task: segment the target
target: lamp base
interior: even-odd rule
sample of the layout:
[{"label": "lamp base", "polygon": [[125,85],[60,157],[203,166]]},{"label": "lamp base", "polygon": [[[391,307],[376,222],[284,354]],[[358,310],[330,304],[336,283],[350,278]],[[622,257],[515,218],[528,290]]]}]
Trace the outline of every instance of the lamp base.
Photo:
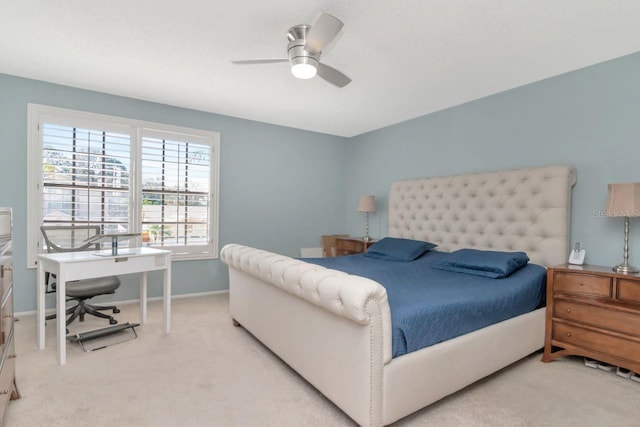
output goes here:
[{"label": "lamp base", "polygon": [[362,240],[365,242],[369,242],[373,239],[368,235],[366,235],[362,237]]},{"label": "lamp base", "polygon": [[632,274],[639,273],[640,271],[635,267],[625,263],[623,263],[612,268],[616,273],[625,274]]}]

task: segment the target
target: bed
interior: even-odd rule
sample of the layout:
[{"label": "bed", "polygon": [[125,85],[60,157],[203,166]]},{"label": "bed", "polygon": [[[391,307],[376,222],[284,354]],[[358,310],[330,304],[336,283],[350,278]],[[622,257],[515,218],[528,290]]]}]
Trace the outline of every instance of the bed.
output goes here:
[{"label": "bed", "polygon": [[[393,357],[391,313],[386,289],[376,281],[243,245],[229,244],[222,249],[221,258],[229,267],[231,316],[360,425],[377,426],[390,424],[542,348],[544,343],[544,307],[419,350]],[[392,184],[389,195],[389,236],[437,243],[440,251],[453,251],[464,248],[498,251],[524,251],[535,265],[548,266],[563,263],[568,253],[571,189],[576,180],[575,171],[571,166],[546,166],[532,168],[403,181]]]}]

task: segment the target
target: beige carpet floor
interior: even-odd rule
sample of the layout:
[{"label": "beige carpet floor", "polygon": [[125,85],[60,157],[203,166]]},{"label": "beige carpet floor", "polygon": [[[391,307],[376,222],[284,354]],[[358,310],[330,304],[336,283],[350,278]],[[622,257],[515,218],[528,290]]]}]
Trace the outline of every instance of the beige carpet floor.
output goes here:
[{"label": "beige carpet floor", "polygon": [[[232,326],[228,313],[228,294],[219,295],[173,300],[173,332],[167,336],[161,332],[162,316],[161,301],[149,303],[149,324],[138,328],[140,338],[88,353],[83,353],[77,344],[68,344],[68,365],[61,367],[56,364],[54,320],[47,325],[47,350],[40,351],[35,348],[35,315],[20,316],[16,324],[17,378],[22,398],[10,403],[5,425],[9,427],[62,426],[353,426],[350,419],[243,329]],[[640,426],[640,384],[601,370],[585,367],[579,358],[569,358],[546,364],[540,363],[540,354],[535,354],[455,394],[398,422],[396,426]],[[118,319],[122,322],[138,320],[137,305],[124,305]],[[71,332],[106,326],[104,321],[89,320],[83,324],[75,324]],[[456,366],[442,366],[453,370]]]}]

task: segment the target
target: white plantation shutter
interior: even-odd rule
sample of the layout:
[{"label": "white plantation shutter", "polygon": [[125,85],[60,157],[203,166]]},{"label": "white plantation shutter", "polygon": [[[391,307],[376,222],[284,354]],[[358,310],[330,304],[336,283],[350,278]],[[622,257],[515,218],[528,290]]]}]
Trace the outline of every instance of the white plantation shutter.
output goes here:
[{"label": "white plantation shutter", "polygon": [[47,225],[97,224],[102,226],[102,232],[125,232],[129,230],[130,206],[130,153],[131,139],[129,135],[95,129],[78,128],[45,123],[42,128],[42,224]]},{"label": "white plantation shutter", "polygon": [[212,241],[210,224],[212,194],[211,190],[213,163],[213,148],[210,141],[190,135],[171,134],[144,129],[142,139],[141,162],[142,212],[142,227],[143,239],[151,246],[182,246],[185,252],[207,252]]},{"label": "white plantation shutter", "polygon": [[39,230],[40,225],[99,225],[103,233],[129,232],[140,233],[141,237],[122,244],[161,247],[172,251],[172,260],[217,258],[219,133],[173,126],[136,120],[29,104],[28,180],[28,204],[27,253],[29,266],[35,266],[38,253],[42,251],[42,237]]}]

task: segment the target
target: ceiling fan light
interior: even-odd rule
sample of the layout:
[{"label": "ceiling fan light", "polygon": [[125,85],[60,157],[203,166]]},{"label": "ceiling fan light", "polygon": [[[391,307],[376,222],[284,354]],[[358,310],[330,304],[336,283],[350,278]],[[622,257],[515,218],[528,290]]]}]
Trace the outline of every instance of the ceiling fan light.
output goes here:
[{"label": "ceiling fan light", "polygon": [[314,65],[307,63],[298,63],[300,64],[295,64],[291,67],[291,71],[293,75],[297,78],[302,79],[310,79],[314,77],[317,73],[317,69]]},{"label": "ceiling fan light", "polygon": [[312,79],[317,73],[318,60],[305,52],[302,45],[289,48],[289,52],[291,64],[291,72],[294,77],[301,79]]}]

